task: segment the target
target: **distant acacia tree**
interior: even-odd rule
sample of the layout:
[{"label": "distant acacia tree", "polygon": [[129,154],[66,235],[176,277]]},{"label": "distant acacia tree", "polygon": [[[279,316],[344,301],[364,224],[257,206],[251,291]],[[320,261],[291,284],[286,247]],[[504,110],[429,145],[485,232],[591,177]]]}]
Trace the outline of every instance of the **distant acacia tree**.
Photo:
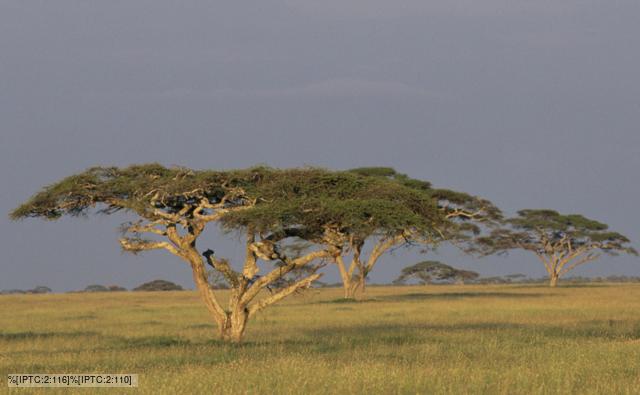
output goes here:
[{"label": "distant acacia tree", "polygon": [[[228,260],[217,257],[211,249],[203,252],[196,247],[199,238],[207,225],[218,222],[226,215],[254,208],[269,211],[268,207],[280,204],[277,192],[282,185],[289,185],[294,189],[297,182],[322,175],[326,176],[331,172],[315,169],[276,170],[264,167],[232,171],[197,171],[181,168],[168,169],[156,163],[123,168],[109,167],[96,167],[69,177],[45,188],[11,213],[13,220],[29,217],[39,217],[54,220],[64,215],[78,216],[88,213],[91,208],[97,207],[100,213],[109,214],[123,210],[136,215],[138,220],[123,225],[120,243],[124,250],[135,253],[149,250],[164,249],[184,260],[191,268],[194,280],[201,297],[218,326],[221,339],[238,342],[242,339],[248,319],[264,308],[307,286],[322,275],[312,270],[283,287],[260,298],[261,291],[303,267],[320,267],[323,258],[332,257],[326,250],[314,250],[294,257],[287,255],[286,249],[279,246],[287,243],[287,235],[273,234],[273,228],[262,224],[261,233],[257,232],[250,221],[238,229],[246,234],[246,254],[241,272],[234,270]],[[208,281],[206,263],[222,275],[231,289],[227,309],[223,307]],[[263,275],[259,275],[259,260],[278,264]],[[270,232],[270,237],[263,240],[263,235]]]},{"label": "distant acacia tree", "polygon": [[423,261],[411,266],[403,268],[399,277],[393,282],[396,284],[402,284],[411,279],[417,280],[420,284],[427,284],[436,281],[454,281],[457,283],[463,283],[478,278],[479,274],[472,271],[460,270],[445,264],[438,261]]},{"label": "distant acacia tree", "polygon": [[620,253],[627,253],[637,255],[637,251],[630,246],[629,239],[619,233],[610,231],[607,225],[580,215],[562,215],[552,210],[534,210],[529,209],[519,211],[517,217],[506,220],[501,228],[494,229],[490,235],[478,238],[476,246],[485,254],[502,253],[514,249],[521,249],[533,252],[543,264],[549,276],[549,285],[553,287],[557,286],[559,278],[579,266],[599,258],[602,253],[613,255]]}]

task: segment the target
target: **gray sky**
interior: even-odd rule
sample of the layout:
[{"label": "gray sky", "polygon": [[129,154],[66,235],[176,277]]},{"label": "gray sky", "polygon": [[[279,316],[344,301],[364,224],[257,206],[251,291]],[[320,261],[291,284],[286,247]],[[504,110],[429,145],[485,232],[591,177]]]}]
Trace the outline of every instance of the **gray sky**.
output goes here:
[{"label": "gray sky", "polygon": [[[2,251],[0,288],[28,288],[42,284],[59,291],[82,288],[91,283],[133,285],[161,277],[192,287],[189,268],[175,258],[159,252],[136,257],[120,253],[115,228],[125,217],[9,222],[7,213],[41,187],[93,165],[122,165],[153,161],[199,168],[237,168],[262,163],[280,167],[311,165],[339,168],[373,165],[390,166],[439,186],[463,190],[489,198],[510,213],[519,208],[554,208],[562,212],[578,212],[607,223],[639,244],[640,237],[638,209],[640,155],[640,3],[636,0],[462,0],[188,1],[147,0],[73,1],[0,0],[0,247]],[[476,260],[445,251],[435,258],[488,275],[521,272],[540,277],[545,272],[534,257],[520,254]],[[640,259],[633,257],[605,258],[576,272],[583,275],[640,274]],[[386,259],[372,276],[373,281],[389,281],[405,266],[422,257],[402,252]],[[210,233],[206,244],[234,259],[243,251],[239,242]],[[332,270],[324,280],[338,281]]]}]

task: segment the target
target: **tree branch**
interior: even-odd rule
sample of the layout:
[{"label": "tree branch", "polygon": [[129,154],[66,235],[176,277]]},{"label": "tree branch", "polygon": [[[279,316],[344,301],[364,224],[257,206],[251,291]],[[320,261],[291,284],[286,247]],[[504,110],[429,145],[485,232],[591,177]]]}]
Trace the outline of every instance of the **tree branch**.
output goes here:
[{"label": "tree branch", "polygon": [[536,255],[538,258],[543,264],[548,274],[551,275],[552,273],[551,265],[548,262],[544,255],[537,253],[536,254]]},{"label": "tree branch", "polygon": [[405,235],[403,234],[380,240],[374,247],[365,266],[367,273],[371,271],[377,262],[378,259],[387,251],[391,248],[396,245],[401,244],[406,241]]},{"label": "tree branch", "polygon": [[322,273],[316,273],[297,282],[264,299],[249,307],[248,312],[249,310],[248,317],[250,318],[258,312],[264,308],[279,301],[300,289],[309,288],[312,282],[322,277]]},{"label": "tree branch", "polygon": [[595,260],[599,258],[601,254],[590,254],[586,256],[573,263],[562,270],[560,271],[560,275],[563,275],[569,272],[578,266],[589,262]]},{"label": "tree branch", "polygon": [[170,243],[166,242],[159,242],[147,240],[127,238],[124,237],[119,239],[120,244],[124,250],[135,253],[144,251],[148,250],[161,249],[165,249],[173,254],[178,256],[182,256],[176,247]]},{"label": "tree branch", "polygon": [[319,251],[315,251],[291,261],[285,258],[284,262],[285,265],[274,269],[269,273],[255,281],[253,284],[242,297],[240,303],[241,304],[246,306],[252,299],[254,299],[263,288],[297,268],[302,267],[317,259],[328,258],[331,256],[327,251],[321,250]]},{"label": "tree branch", "polygon": [[203,254],[208,262],[212,267],[223,275],[229,282],[233,288],[238,288],[240,284],[239,277],[241,276],[233,270],[226,259],[219,259],[213,256],[213,251],[207,249]]}]

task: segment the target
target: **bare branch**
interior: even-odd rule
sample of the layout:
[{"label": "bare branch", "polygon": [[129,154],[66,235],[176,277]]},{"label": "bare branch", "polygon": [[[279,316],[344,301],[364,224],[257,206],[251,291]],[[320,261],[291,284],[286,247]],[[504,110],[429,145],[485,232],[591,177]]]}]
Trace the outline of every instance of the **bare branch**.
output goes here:
[{"label": "bare branch", "polygon": [[219,272],[228,280],[231,285],[235,288],[239,287],[240,283],[240,274],[234,271],[231,267],[226,259],[221,259],[215,258],[212,250],[206,250],[203,254],[207,261],[213,268]]},{"label": "bare branch", "polygon": [[156,227],[166,225],[166,221],[158,220],[145,224],[141,221],[132,224],[124,227],[123,232],[128,233],[150,233],[162,236],[166,236],[167,234],[165,229],[160,229]]},{"label": "bare branch", "polygon": [[[455,209],[445,215],[446,219],[457,218],[473,219],[483,214],[483,210],[478,210],[474,212],[469,211],[462,209]],[[446,206],[445,209],[447,208]]]},{"label": "bare branch", "polygon": [[126,238],[120,238],[119,241],[123,249],[130,252],[136,253],[148,250],[163,249],[167,250],[173,254],[178,256],[182,256],[180,252],[171,243],[165,242],[159,242],[147,240],[140,239]]},{"label": "bare branch", "polygon": [[578,266],[589,262],[598,259],[601,255],[602,254],[592,253],[576,261],[562,270],[561,270],[559,274],[563,275],[569,272]]},{"label": "bare branch", "polygon": [[253,283],[253,284],[242,297],[240,303],[246,305],[264,288],[268,285],[296,269],[306,265],[317,259],[329,258],[330,254],[327,251],[321,250],[319,251],[315,251],[294,260],[289,260],[287,259],[284,261],[285,265],[274,269],[269,273],[261,277]]},{"label": "bare branch", "polygon": [[279,301],[284,298],[301,289],[310,287],[311,283],[315,281],[321,277],[323,273],[316,273],[297,282],[264,299],[263,299],[249,307],[249,311],[248,316],[251,317],[264,308]]},{"label": "bare branch", "polygon": [[401,244],[407,241],[407,235],[403,234],[381,239],[374,247],[372,251],[369,256],[366,266],[366,271],[369,272],[373,269],[379,258],[387,251],[394,246]]},{"label": "bare branch", "polygon": [[257,256],[253,248],[254,246],[255,238],[253,230],[249,229],[247,233],[247,241],[246,254],[245,261],[242,274],[245,279],[253,279],[259,271],[259,268],[257,264]]}]

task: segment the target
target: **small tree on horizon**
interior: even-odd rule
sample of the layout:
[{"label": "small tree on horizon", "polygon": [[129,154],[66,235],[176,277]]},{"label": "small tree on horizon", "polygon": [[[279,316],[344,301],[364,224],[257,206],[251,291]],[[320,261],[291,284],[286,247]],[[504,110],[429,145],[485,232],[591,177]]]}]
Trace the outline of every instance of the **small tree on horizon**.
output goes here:
[{"label": "small tree on horizon", "polygon": [[484,255],[507,252],[514,249],[521,249],[533,252],[543,264],[547,272],[550,286],[556,287],[560,278],[577,267],[597,259],[603,254],[616,255],[623,253],[637,255],[636,250],[631,247],[629,239],[619,233],[610,231],[608,225],[576,214],[568,215],[562,215],[555,211],[546,209],[528,209],[518,211],[517,216],[513,218],[505,220],[502,227],[494,230],[487,236],[478,238],[476,247]]},{"label": "small tree on horizon", "polygon": [[478,278],[479,274],[472,271],[457,269],[438,261],[423,261],[413,265],[403,268],[399,277],[392,282],[395,284],[403,284],[412,279],[417,281],[423,285],[431,283],[435,281],[454,281],[460,283]]}]

